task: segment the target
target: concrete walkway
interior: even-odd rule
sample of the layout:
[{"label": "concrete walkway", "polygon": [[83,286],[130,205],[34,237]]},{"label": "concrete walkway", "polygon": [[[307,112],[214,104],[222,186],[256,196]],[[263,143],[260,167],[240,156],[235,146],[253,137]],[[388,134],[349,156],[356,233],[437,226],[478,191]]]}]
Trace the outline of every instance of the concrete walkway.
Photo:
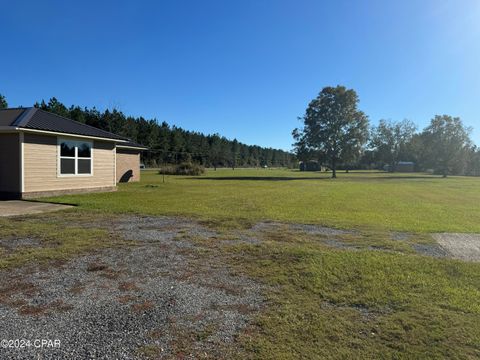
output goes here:
[{"label": "concrete walkway", "polygon": [[68,205],[62,205],[46,203],[15,200],[9,201],[0,201],[0,217],[14,216],[23,215],[35,214],[47,212],[51,212],[61,210],[72,208],[72,206]]},{"label": "concrete walkway", "polygon": [[480,234],[447,233],[440,233],[438,234],[433,234],[434,239],[445,249],[450,252],[453,258],[466,261],[471,261],[480,262]]}]

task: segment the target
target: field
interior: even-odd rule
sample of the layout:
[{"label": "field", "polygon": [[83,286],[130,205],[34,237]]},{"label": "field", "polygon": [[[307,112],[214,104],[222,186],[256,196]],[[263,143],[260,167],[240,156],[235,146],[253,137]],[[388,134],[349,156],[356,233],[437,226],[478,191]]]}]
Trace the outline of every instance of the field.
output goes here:
[{"label": "field", "polygon": [[480,232],[480,182],[478,178],[452,177],[445,179],[435,176],[419,174],[389,174],[377,172],[363,172],[339,173],[339,178],[333,181],[326,173],[307,173],[285,170],[210,170],[205,176],[195,178],[166,176],[166,182],[154,171],[144,171],[141,184],[121,184],[118,192],[83,196],[70,196],[54,199],[55,201],[76,204],[82,208],[107,212],[159,215],[180,215],[197,217],[209,221],[216,221],[234,225],[251,224],[263,220],[318,224],[342,228],[353,228],[364,227],[375,229],[422,232]]},{"label": "field", "polygon": [[[60,213],[0,221],[0,238],[14,237],[27,238],[40,234],[42,244],[57,244],[0,253],[0,267],[11,276],[17,276],[29,264],[71,259],[89,254],[84,264],[91,267],[91,256],[104,265],[99,272],[106,276],[124,267],[121,260],[130,261],[137,272],[121,273],[121,280],[108,276],[108,282],[119,281],[120,287],[135,280],[138,288],[148,285],[148,293],[157,287],[162,275],[172,281],[172,288],[201,284],[208,279],[210,291],[226,301],[237,301],[235,311],[213,312],[207,305],[202,311],[218,318],[218,323],[203,324],[201,328],[190,327],[176,336],[168,357],[180,358],[189,354],[199,358],[306,359],[351,358],[439,358],[473,359],[480,357],[480,263],[451,259],[433,240],[430,233],[449,232],[480,233],[480,179],[460,177],[441,178],[424,174],[389,174],[374,172],[340,173],[337,180],[329,179],[327,174],[274,169],[222,170],[199,177],[163,177],[152,170],[144,172],[140,184],[121,184],[116,193],[63,196],[48,200],[78,205],[76,209]],[[230,312],[240,319],[249,319],[228,344],[216,343],[223,323],[220,317]],[[162,337],[147,340],[136,352],[147,358],[155,358],[163,354]],[[158,273],[142,278],[138,263],[144,263],[145,272],[150,274],[161,259],[162,251],[175,261],[163,262]],[[154,300],[141,298],[143,302],[133,304],[135,309],[153,307]],[[74,277],[75,266],[63,265],[59,271]],[[125,223],[130,237],[119,239],[118,234],[125,234]],[[88,284],[98,281],[90,272]],[[151,241],[158,238],[163,239],[160,247]],[[168,289],[158,288],[157,299]],[[138,238],[142,245],[129,243]],[[206,295],[198,295],[201,304]],[[164,316],[154,311],[150,316]]]}]

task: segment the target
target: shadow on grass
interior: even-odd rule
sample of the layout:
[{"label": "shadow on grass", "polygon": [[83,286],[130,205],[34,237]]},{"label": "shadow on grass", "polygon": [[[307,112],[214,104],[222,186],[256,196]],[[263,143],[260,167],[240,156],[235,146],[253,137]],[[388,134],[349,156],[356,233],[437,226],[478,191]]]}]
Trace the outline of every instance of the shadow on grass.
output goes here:
[{"label": "shadow on grass", "polygon": [[430,176],[388,176],[382,177],[377,176],[373,177],[367,177],[363,179],[369,180],[367,179],[378,180],[399,180],[404,179],[408,180],[417,179],[439,179],[442,177]]},{"label": "shadow on grass", "polygon": [[[331,176],[315,177],[293,177],[271,176],[228,176],[224,177],[220,176],[218,177],[191,177],[188,179],[205,180],[232,181],[282,181],[305,180],[327,180],[332,179]],[[436,177],[428,176],[376,176],[354,177],[345,177],[340,175],[337,180],[343,180],[345,179],[355,181],[387,180],[401,180],[424,179],[433,179]]]},{"label": "shadow on grass", "polygon": [[193,177],[190,179],[207,180],[224,180],[231,181],[235,180],[260,181],[281,181],[302,180],[327,180],[332,178],[330,177],[285,177],[277,176],[279,177],[271,176],[257,176],[259,177],[253,176],[231,176],[227,177]]}]

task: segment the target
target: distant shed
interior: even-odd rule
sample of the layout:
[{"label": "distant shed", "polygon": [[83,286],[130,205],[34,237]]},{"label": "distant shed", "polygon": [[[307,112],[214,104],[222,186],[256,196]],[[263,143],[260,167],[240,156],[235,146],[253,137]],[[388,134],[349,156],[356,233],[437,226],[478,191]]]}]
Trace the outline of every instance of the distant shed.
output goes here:
[{"label": "distant shed", "polygon": [[312,160],[308,161],[301,161],[299,165],[299,170],[302,171],[321,171],[322,169],[322,168],[318,161]]},{"label": "distant shed", "polygon": [[414,172],[415,168],[415,166],[414,162],[399,162],[396,167],[395,171],[398,172],[404,172],[408,173],[410,172]]}]

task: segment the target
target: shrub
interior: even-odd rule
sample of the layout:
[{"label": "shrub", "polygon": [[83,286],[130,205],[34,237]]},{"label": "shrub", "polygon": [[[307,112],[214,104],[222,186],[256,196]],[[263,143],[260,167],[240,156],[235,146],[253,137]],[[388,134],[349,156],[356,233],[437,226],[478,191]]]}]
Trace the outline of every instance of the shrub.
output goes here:
[{"label": "shrub", "polygon": [[172,175],[177,175],[196,176],[201,175],[205,173],[205,168],[200,165],[188,162],[185,162],[178,165],[166,165],[160,169],[159,174]]}]

